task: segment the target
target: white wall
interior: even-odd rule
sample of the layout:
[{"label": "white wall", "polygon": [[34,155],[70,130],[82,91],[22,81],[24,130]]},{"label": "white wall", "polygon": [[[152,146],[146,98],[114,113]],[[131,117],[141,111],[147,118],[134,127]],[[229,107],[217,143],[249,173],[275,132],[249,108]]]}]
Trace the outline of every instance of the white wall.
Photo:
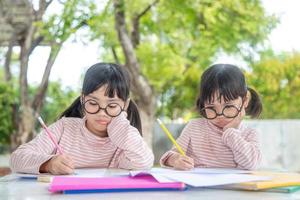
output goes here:
[{"label": "white wall", "polygon": [[[262,153],[263,155],[261,166],[262,169],[280,169],[296,171],[300,171],[300,120],[245,120],[245,125],[252,127],[258,130]],[[158,124],[156,124],[154,130],[153,149],[157,162],[162,154],[166,151],[171,148],[172,144],[167,138],[165,134],[162,131]],[[175,138],[177,138],[185,124],[168,124],[166,125]]]}]

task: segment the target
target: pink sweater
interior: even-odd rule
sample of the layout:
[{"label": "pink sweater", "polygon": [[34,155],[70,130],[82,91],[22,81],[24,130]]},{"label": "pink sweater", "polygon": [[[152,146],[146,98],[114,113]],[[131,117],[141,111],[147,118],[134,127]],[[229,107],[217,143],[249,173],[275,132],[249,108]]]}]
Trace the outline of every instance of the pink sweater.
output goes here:
[{"label": "pink sweater", "polygon": [[[119,116],[112,120],[107,129],[108,133],[108,137],[99,137],[90,132],[85,125],[86,119],[74,118],[63,118],[52,124],[49,128],[62,148],[64,152],[72,158],[74,162],[75,168],[88,168],[92,167],[103,168],[143,169],[152,168],[154,157],[152,152],[143,139],[137,129],[130,125],[125,113],[121,113]],[[28,143],[22,145],[11,155],[10,162],[11,169],[15,172],[32,173],[38,174],[40,166],[45,162],[51,158],[57,153],[54,145],[47,136],[46,132],[42,131],[38,136]]]},{"label": "pink sweater", "polygon": [[[258,168],[261,158],[261,154],[257,137],[257,132],[253,129],[240,125],[239,129],[230,128],[225,131],[217,127],[207,120],[205,119],[194,119],[189,122],[183,130],[180,136],[177,140],[178,143],[186,153],[186,155],[194,159],[195,167],[229,168],[252,169]],[[170,151],[166,152],[162,157],[160,161],[161,166],[165,166],[165,162],[174,152],[178,152],[176,148],[173,147]]]}]

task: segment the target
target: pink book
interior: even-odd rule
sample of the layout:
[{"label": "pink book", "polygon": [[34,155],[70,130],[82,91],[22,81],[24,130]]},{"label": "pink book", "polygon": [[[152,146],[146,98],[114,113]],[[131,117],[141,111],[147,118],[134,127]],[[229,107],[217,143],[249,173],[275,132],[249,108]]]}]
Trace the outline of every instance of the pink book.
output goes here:
[{"label": "pink book", "polygon": [[184,183],[179,182],[167,183],[160,183],[156,180],[150,175],[142,175],[144,176],[129,177],[131,176],[121,177],[107,177],[97,178],[75,177],[59,177],[61,176],[54,177],[52,183],[50,184],[49,191],[52,192],[77,193],[96,192],[109,192],[132,191],[140,191],[163,190],[183,190],[186,188]]}]

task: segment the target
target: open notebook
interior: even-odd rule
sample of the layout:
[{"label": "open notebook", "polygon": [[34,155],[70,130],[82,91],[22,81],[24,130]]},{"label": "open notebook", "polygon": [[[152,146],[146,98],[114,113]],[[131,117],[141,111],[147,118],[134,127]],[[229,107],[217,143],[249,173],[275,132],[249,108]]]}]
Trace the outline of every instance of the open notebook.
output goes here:
[{"label": "open notebook", "polygon": [[134,191],[142,191],[165,190],[183,190],[187,188],[184,183],[177,182],[169,183],[160,183],[153,178],[152,176],[148,175],[143,176],[133,177],[128,176],[118,177],[101,177],[97,178],[75,177],[54,177],[52,182],[49,187],[49,192],[77,193],[103,192],[113,192]]}]

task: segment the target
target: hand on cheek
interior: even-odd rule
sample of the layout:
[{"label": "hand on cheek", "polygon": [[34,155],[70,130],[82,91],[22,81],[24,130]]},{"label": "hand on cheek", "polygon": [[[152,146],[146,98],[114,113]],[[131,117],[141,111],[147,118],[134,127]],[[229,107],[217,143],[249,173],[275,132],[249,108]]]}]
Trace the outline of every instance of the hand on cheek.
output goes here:
[{"label": "hand on cheek", "polygon": [[242,120],[245,115],[245,109],[244,106],[240,112],[237,117],[233,118],[227,125],[223,127],[223,131],[225,131],[229,128],[236,128],[236,130],[239,126]]}]

